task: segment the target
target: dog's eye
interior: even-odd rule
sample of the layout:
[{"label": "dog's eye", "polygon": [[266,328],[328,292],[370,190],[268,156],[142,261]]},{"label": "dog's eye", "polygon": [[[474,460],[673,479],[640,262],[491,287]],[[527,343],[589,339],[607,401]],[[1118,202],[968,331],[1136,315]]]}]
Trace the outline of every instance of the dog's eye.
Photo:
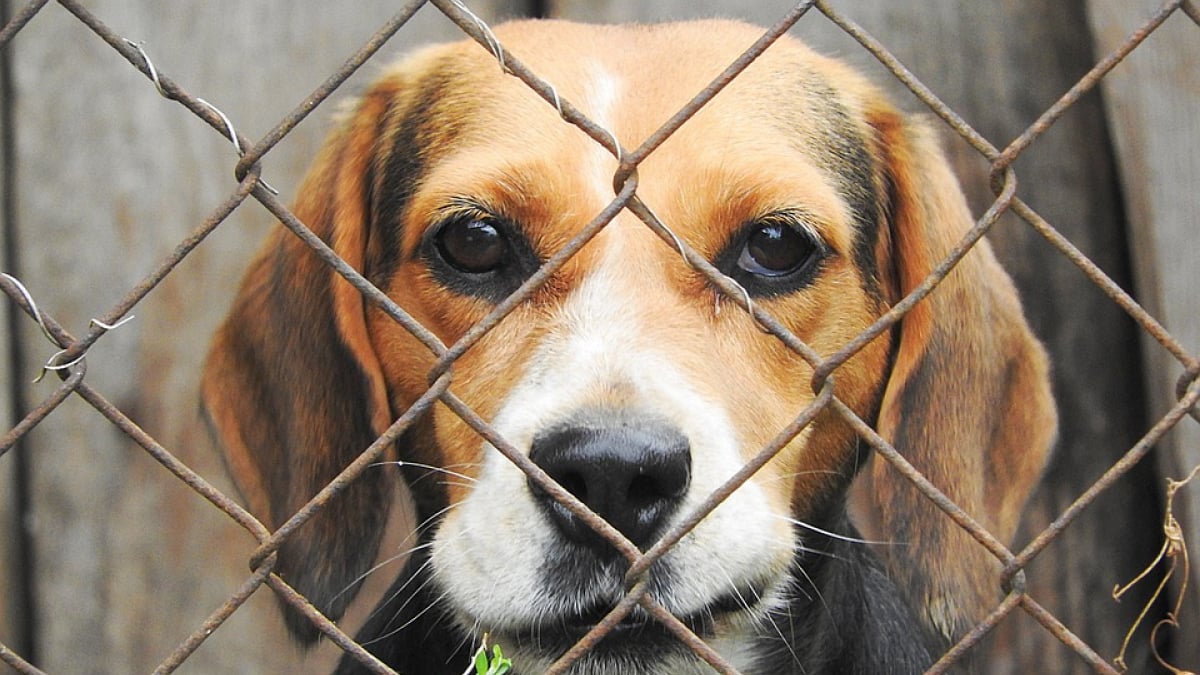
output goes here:
[{"label": "dog's eye", "polygon": [[817,234],[815,227],[808,225],[814,220],[806,212],[798,210],[784,210],[766,214],[750,221],[733,234],[725,247],[713,259],[714,266],[742,286],[750,297],[775,297],[799,291],[814,282],[825,267],[825,261],[837,253]]},{"label": "dog's eye", "polygon": [[446,262],[461,271],[474,274],[483,274],[497,269],[505,264],[509,257],[510,247],[508,239],[495,223],[483,218],[467,216],[451,220],[443,225],[436,234],[436,245],[440,254]]},{"label": "dog's eye", "polygon": [[810,235],[780,221],[758,224],[748,235],[737,260],[737,266],[742,270],[754,275],[766,277],[780,277],[788,275],[805,267],[819,255],[822,247]]},{"label": "dog's eye", "polygon": [[423,261],[439,284],[456,293],[498,303],[518,289],[524,281],[534,274],[543,261],[519,224],[467,200],[459,200],[449,205],[425,231],[416,258]]}]

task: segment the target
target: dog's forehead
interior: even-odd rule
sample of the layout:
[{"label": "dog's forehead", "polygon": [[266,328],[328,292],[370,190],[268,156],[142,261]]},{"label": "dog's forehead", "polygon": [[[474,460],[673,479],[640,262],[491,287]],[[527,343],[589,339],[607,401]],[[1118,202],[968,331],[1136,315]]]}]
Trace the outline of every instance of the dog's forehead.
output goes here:
[{"label": "dog's forehead", "polygon": [[[611,132],[628,148],[636,147],[703,90],[761,36],[761,29],[733,21],[711,21],[646,25],[587,25],[561,21],[522,21],[501,25],[494,32],[501,45],[553,88],[556,95]],[[863,102],[873,97],[873,89],[862,78],[838,62],[822,57],[788,36],[782,36],[677,133],[683,136],[735,132],[770,125],[800,140],[834,133],[830,125],[862,117]],[[439,57],[424,61],[423,95],[440,98],[442,104],[427,108],[434,115],[453,118],[458,129],[527,137],[541,132],[552,121],[564,126],[553,104],[540,98],[517,78],[507,73],[486,48],[471,41],[445,46]],[[727,121],[718,129],[704,128],[713,117]]]}]

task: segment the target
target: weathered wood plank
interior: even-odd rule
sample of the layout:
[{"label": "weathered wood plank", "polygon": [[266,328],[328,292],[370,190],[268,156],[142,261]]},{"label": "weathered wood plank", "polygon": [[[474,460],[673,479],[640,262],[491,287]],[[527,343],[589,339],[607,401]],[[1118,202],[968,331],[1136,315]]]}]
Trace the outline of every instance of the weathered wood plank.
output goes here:
[{"label": "weathered wood plank", "polygon": [[[17,92],[20,254],[26,283],[44,308],[79,336],[91,318],[102,315],[233,191],[234,151],[228,142],[177,104],[160,99],[151,83],[63,9],[52,3],[12,42]],[[36,589],[41,666],[49,672],[149,672],[246,578],[252,539],[155,463],[83,402],[73,398],[30,436],[32,513],[38,576]],[[99,0],[86,6],[120,35],[142,42],[160,72],[221,109],[247,138],[258,138],[298,104],[396,11],[399,4],[382,0],[355,3],[353,12],[336,3],[257,2],[175,3]],[[198,415],[198,369],[213,330],[225,312],[246,261],[270,223],[264,208],[244,206],[133,311],[137,319],[100,340],[88,358],[88,381],[165,446],[217,486],[234,493]],[[269,591],[261,592],[184,665],[183,672],[318,672],[329,667],[329,655],[306,662],[283,638]],[[289,199],[336,109],[332,103],[320,109],[263,160],[265,177]],[[429,6],[383,50],[390,56],[428,40],[459,36],[458,30]],[[29,358],[13,376],[26,383],[52,351],[30,326],[21,331]],[[498,1],[471,4],[487,19],[516,4]],[[26,389],[31,401],[45,395],[49,382]],[[364,69],[367,78],[392,57],[383,55]],[[351,82],[338,98],[350,96],[358,85]]]},{"label": "weathered wood plank", "polygon": [[[1029,125],[1091,66],[1090,39],[1082,3],[910,2],[835,2],[836,7],[877,37],[931,89],[995,144],[1002,146]],[[1145,432],[1136,330],[1128,318],[1069,263],[1019,220],[1008,215],[989,236],[1021,288],[1031,321],[1055,360],[1055,388],[1062,417],[1061,441],[1044,486],[1029,507],[1025,539],[1052,520]],[[1153,468],[1147,463],[1106,493],[1028,569],[1031,593],[1105,657],[1113,658],[1141,606],[1134,596],[1115,604],[1104,591],[1135,576],[1160,545]],[[1100,101],[1091,96],[1080,103],[1016,163],[1021,196],[1122,285],[1130,281],[1118,187]],[[790,3],[718,3],[557,0],[551,4],[558,16],[594,21],[625,21],[727,15],[770,25],[790,7]],[[984,645],[988,672],[1087,672],[1082,661],[1028,617],[1012,617]],[[867,69],[913,111],[928,112],[863,50],[814,10],[793,31],[811,44]],[[990,203],[986,163],[964,143],[952,142],[949,149],[977,215]],[[1129,661],[1136,672],[1148,659],[1145,639],[1140,635]]]},{"label": "weathered wood plank", "polygon": [[[1139,300],[1193,356],[1200,352],[1200,271],[1200,239],[1196,238],[1200,197],[1195,178],[1200,174],[1200,158],[1195,151],[1200,135],[1200,28],[1182,12],[1177,12],[1103,81],[1103,91],[1121,172],[1134,256],[1134,272]],[[1115,49],[1158,8],[1157,2],[1132,3],[1115,0],[1090,0],[1088,4],[1098,57]],[[1183,369],[1155,340],[1143,334],[1147,389],[1152,419],[1157,419],[1175,403],[1175,385]],[[1200,464],[1200,425],[1187,418],[1157,446],[1163,476],[1179,480]],[[1200,566],[1192,565],[1193,575],[1180,619],[1183,627],[1175,644],[1175,662],[1195,670],[1200,661],[1200,643],[1182,637],[1200,631]],[[1192,561],[1200,560],[1200,484],[1193,483],[1175,496],[1175,513],[1182,525]]]},{"label": "weathered wood plank", "polygon": [[[15,451],[0,457],[0,641],[14,649],[24,649],[25,641],[20,590],[22,583],[22,572],[18,548],[20,521],[16,475],[17,460]],[[0,56],[0,271],[12,272],[5,269],[9,247],[6,222],[10,204],[8,193],[12,168],[9,164],[11,121],[8,117],[8,106],[12,103],[7,90],[8,78],[6,53]],[[9,324],[9,301],[4,297],[0,302],[4,309],[0,313],[0,430],[7,431],[13,423],[11,352],[13,345],[13,334]],[[0,25],[6,22],[7,17],[0,13]]]}]

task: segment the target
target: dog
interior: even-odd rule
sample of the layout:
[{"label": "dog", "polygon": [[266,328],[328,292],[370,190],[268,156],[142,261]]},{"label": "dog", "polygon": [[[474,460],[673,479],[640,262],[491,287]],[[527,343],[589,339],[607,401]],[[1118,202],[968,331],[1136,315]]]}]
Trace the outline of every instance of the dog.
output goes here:
[{"label": "dog", "polygon": [[[625,209],[452,364],[450,391],[523,455],[643,552],[688,515],[813,403],[813,367],[736,304],[753,303],[822,357],[837,352],[919,285],[973,224],[971,214],[930,127],[902,113],[857,72],[784,36],[638,165],[637,194],[678,240],[658,235]],[[742,673],[918,673],[994,606],[1001,594],[998,561],[871,450],[844,416],[827,407],[639,577],[645,593]],[[452,344],[519,287],[613,200],[617,158],[499,65],[487,49],[467,41],[425,48],[386,70],[340,119],[300,187],[293,211],[337,253],[443,343]],[[420,521],[404,568],[356,638],[378,658],[405,674],[461,673],[485,634],[512,659],[516,673],[541,673],[616,606],[628,589],[629,557],[440,402],[404,432],[385,467],[371,468],[283,544],[274,570],[329,618],[339,620],[376,556],[399,479],[410,487]],[[276,527],[308,501],[427,391],[437,359],[428,346],[371,303],[281,227],[258,253],[207,358],[201,394],[236,484],[254,514]],[[972,517],[1007,544],[1043,471],[1057,429],[1046,356],[1024,319],[1016,291],[984,240],[979,242],[928,297],[834,371],[832,393]],[[762,33],[726,20],[623,27],[534,20],[498,26],[497,41],[626,147],[634,147],[672,116]],[[662,622],[639,604],[569,668],[582,675],[711,672]],[[728,296],[679,255],[684,242],[742,290]],[[320,635],[304,617],[284,606],[293,637],[308,645]],[[847,515],[851,491],[864,514],[865,535]],[[338,672],[359,672],[359,662],[345,656]]]}]

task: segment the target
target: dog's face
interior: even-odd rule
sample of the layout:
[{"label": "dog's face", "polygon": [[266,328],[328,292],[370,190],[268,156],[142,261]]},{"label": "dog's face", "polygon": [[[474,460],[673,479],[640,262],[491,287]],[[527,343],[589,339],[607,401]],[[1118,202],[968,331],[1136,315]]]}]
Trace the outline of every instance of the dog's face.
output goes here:
[{"label": "dog's face", "polygon": [[[812,368],[729,300],[630,212],[622,213],[455,365],[453,391],[514,445],[643,549],[717,489],[795,419],[812,400]],[[639,196],[677,236],[742,286],[755,304],[772,314],[820,354],[834,353],[882,312],[883,295],[874,264],[862,267],[855,246],[872,247],[874,218],[855,222],[882,178],[869,164],[870,133],[860,99],[830,100],[826,83],[810,96],[796,94],[827,78],[807,53],[780,50],[733,85],[639,166]],[[414,94],[435,98],[419,123],[450,134],[428,149],[422,175],[398,226],[397,270],[381,285],[401,306],[448,344],[454,343],[611,202],[616,159],[518,81],[506,75],[474,44],[422,63],[438,85]],[[598,618],[624,594],[626,561],[529,482],[529,478],[443,405],[434,410],[424,463],[447,467],[465,478],[430,478],[444,484],[446,510],[431,545],[432,575],[465,626],[494,635],[542,635]],[[855,445],[845,426],[829,415],[809,427],[659,562],[653,594],[677,617],[712,617],[717,635],[729,624],[759,616],[786,591],[790,564],[804,537],[790,519],[812,514],[846,483]],[[629,148],[642,141],[735,56],[750,35],[717,46],[688,31],[664,40],[650,32],[617,35],[630,50],[608,50],[595,38],[562,39],[542,25],[499,34],[513,52]],[[396,410],[403,410],[424,391],[433,358],[405,330],[380,311],[371,311],[366,326]],[[873,342],[837,380],[838,396],[866,417],[872,416],[887,371],[888,339]],[[657,71],[680,48],[709,64]],[[795,80],[786,94],[769,84],[783,72]],[[383,183],[379,194],[393,194],[404,187]],[[821,149],[842,147],[845,158]]]},{"label": "dog's face", "polygon": [[[637,196],[683,242],[745,290],[735,303],[629,211],[622,211],[453,364],[450,390],[516,449],[643,551],[691,514],[814,402],[813,367],[736,305],[746,298],[822,357],[838,351],[919,283],[971,223],[957,188],[923,128],[905,120],[856,74],[784,38],[637,166]],[[613,200],[616,159],[472,43],[427,49],[390,70],[364,95],[326,146],[301,190],[295,212],[341,255],[444,344],[454,344],[533,275]],[[206,373],[205,398],[239,484],[256,512],[275,525],[288,517],[426,391],[437,357],[281,230],[259,255],[229,322],[218,337]],[[836,399],[879,429],[942,489],[1001,537],[1010,537],[1054,431],[1043,357],[1024,324],[1010,284],[983,244],[901,326],[868,343],[833,375]],[[441,469],[411,481],[426,522],[427,570],[440,605],[463,630],[503,643],[529,673],[544,668],[620,600],[628,586],[626,557],[493,447],[446,405],[437,404],[406,435],[396,452],[404,463]],[[750,637],[806,588],[802,561],[823,528],[839,528],[847,490],[864,455],[847,421],[826,409],[651,567],[649,595],[731,658],[754,664]],[[716,22],[622,29],[543,22],[512,24],[496,31],[504,46],[628,149],[641,143],[755,40],[755,28]],[[921,617],[951,635],[995,592],[986,555],[885,467],[875,468],[876,534],[906,543],[891,569]],[[280,551],[280,572],[331,616],[340,614],[357,576],[374,555],[391,488],[377,469],[333,502]],[[641,672],[682,672],[680,647],[639,609],[582,664]]]}]

